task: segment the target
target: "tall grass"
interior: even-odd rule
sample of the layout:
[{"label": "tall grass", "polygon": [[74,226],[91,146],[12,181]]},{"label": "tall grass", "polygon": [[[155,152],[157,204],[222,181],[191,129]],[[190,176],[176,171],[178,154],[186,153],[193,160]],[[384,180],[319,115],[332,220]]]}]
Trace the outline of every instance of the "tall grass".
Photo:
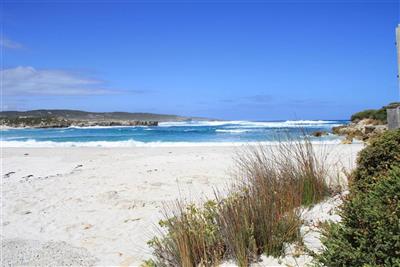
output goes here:
[{"label": "tall grass", "polygon": [[300,141],[291,140],[281,141],[272,146],[257,146],[249,147],[236,156],[238,181],[234,187],[234,191],[242,192],[247,213],[245,214],[254,226],[254,237],[259,255],[262,251],[268,255],[278,256],[284,252],[284,243],[292,241],[299,237],[298,229],[301,223],[300,216],[295,208],[303,205],[307,206],[320,201],[328,194],[328,187],[325,181],[327,169],[324,165],[325,156],[317,154],[309,140],[305,138]]},{"label": "tall grass", "polygon": [[241,266],[247,266],[252,262],[256,261],[261,254],[276,256],[281,256],[284,252],[286,244],[300,239],[300,232],[301,220],[298,207],[311,205],[322,200],[329,192],[325,179],[327,175],[327,169],[324,165],[325,155],[318,155],[310,141],[306,138],[300,141],[288,140],[279,142],[275,145],[267,146],[250,146],[238,153],[236,159],[236,178],[234,183],[229,187],[227,196],[216,193],[215,200],[209,201],[199,208],[193,205],[186,205],[180,202],[172,208],[167,208],[164,220],[160,222],[165,231],[162,235],[152,240],[149,244],[153,247],[156,260],[158,266],[213,266],[226,259],[233,259]]}]

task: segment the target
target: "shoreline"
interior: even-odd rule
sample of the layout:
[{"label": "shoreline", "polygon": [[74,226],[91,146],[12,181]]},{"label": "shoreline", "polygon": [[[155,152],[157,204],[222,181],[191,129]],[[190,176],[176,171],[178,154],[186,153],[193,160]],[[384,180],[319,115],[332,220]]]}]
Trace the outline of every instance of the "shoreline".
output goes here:
[{"label": "shoreline", "polygon": [[[151,142],[129,141],[104,141],[82,142],[61,142],[43,141],[39,142],[33,141],[0,141],[1,147],[6,148],[162,148],[197,147],[235,147],[258,146],[273,146],[278,145],[279,141],[251,142]],[[342,138],[337,140],[319,141],[310,141],[314,145],[337,145],[341,144]],[[364,144],[364,142],[356,140],[351,144]]]},{"label": "shoreline", "polygon": [[[133,140],[134,139],[119,141],[77,141],[73,142],[69,141],[62,141],[58,142],[52,141],[38,141],[31,139],[32,140],[16,141],[0,140],[1,147],[6,148],[76,148],[80,147],[87,148],[132,148],[161,147],[171,148],[178,147],[241,147],[248,146],[271,145],[271,146],[276,145],[281,142],[295,142],[299,141],[295,139],[288,141],[282,141],[278,140],[272,141],[245,141],[241,142],[235,141],[231,142],[217,141],[201,141],[197,142],[191,141],[177,141],[173,142],[163,141],[155,141],[145,142]],[[330,139],[308,136],[310,142],[315,145],[340,145],[345,138],[341,136],[334,136],[334,138]],[[364,144],[364,141],[354,140],[352,144]]]}]

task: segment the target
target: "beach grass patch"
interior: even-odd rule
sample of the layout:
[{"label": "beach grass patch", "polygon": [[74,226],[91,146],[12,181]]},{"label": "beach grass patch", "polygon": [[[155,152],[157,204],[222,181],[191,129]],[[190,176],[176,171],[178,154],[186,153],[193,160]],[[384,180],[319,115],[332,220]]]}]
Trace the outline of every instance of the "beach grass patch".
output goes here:
[{"label": "beach grass patch", "polygon": [[225,190],[226,194],[215,193],[215,200],[206,201],[202,206],[177,201],[174,205],[165,206],[164,218],[160,223],[159,235],[150,241],[149,245],[153,248],[156,266],[214,266],[225,260],[235,260],[239,266],[249,266],[251,262],[257,262],[261,254],[278,257],[285,253],[285,245],[294,242],[301,243],[300,229],[302,222],[298,207],[312,205],[324,199],[330,192],[326,179],[328,172],[324,162],[326,156],[318,155],[309,140],[307,138],[299,141],[287,140],[280,142],[273,146],[249,146],[236,155],[236,170],[234,182]]}]

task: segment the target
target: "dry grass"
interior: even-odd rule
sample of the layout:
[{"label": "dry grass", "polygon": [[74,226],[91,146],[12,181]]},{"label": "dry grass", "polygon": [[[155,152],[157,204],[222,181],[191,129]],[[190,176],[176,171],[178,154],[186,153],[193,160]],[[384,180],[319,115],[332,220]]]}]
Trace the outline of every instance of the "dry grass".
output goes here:
[{"label": "dry grass", "polygon": [[[241,207],[236,202],[236,207],[241,210],[242,221],[246,221],[252,228],[257,254],[263,253],[274,256],[281,256],[284,252],[284,244],[300,239],[299,229],[301,225],[301,220],[296,208],[300,206],[307,206],[320,201],[328,194],[328,187],[325,182],[327,171],[324,165],[325,156],[316,153],[310,141],[306,139],[295,141],[289,139],[279,142],[274,146],[259,146],[247,147],[245,151],[238,153],[236,160],[238,168],[237,181],[232,190],[241,194],[240,200],[245,207]],[[234,213],[227,215],[228,220]],[[247,266],[243,262],[240,266]],[[235,227],[247,224],[243,223]]]},{"label": "dry grass", "polygon": [[161,225],[166,231],[158,238],[153,239],[150,244],[154,249],[154,254],[157,261],[157,266],[214,266],[225,259],[233,259],[241,266],[247,266],[262,254],[280,256],[284,253],[285,244],[292,242],[299,241],[300,235],[301,218],[297,208],[301,206],[308,206],[320,201],[329,194],[325,179],[327,175],[327,168],[323,165],[327,155],[317,155],[310,141],[305,138],[300,141],[285,140],[273,146],[250,146],[236,156],[237,170],[237,178],[235,182],[229,189],[228,197],[222,197],[216,193],[216,201],[207,201],[201,209],[193,205],[186,205],[179,202],[173,207],[166,209],[165,220],[161,221]]}]

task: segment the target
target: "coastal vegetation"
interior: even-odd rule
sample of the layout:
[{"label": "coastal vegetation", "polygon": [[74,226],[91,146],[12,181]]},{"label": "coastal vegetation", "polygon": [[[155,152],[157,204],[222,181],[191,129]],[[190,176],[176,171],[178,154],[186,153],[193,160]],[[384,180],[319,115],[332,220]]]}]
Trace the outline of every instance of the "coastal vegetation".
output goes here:
[{"label": "coastal vegetation", "polygon": [[400,266],[400,194],[400,130],[393,130],[385,133],[372,141],[370,145],[359,153],[357,167],[352,176],[352,182],[349,195],[341,208],[340,213],[342,219],[341,223],[331,223],[324,226],[322,242],[324,246],[323,252],[316,256],[316,266]]},{"label": "coastal vegetation", "polygon": [[335,134],[345,136],[343,143],[348,144],[353,142],[353,139],[355,139],[368,142],[370,140],[374,138],[372,137],[378,136],[384,132],[388,129],[387,122],[387,108],[395,108],[400,106],[400,102],[393,102],[379,109],[370,109],[362,111],[356,113],[351,116],[351,122],[347,125],[333,127],[332,132]]},{"label": "coastal vegetation", "polygon": [[357,122],[366,119],[375,120],[376,125],[377,124],[386,124],[387,122],[387,111],[386,113],[387,108],[394,108],[398,106],[400,106],[400,102],[393,102],[388,105],[383,107],[379,109],[370,109],[362,111],[356,113],[351,116],[351,121],[353,122]]},{"label": "coastal vegetation", "polygon": [[147,243],[153,248],[154,259],[146,262],[146,266],[214,266],[225,260],[234,260],[240,266],[248,266],[252,262],[257,262],[261,254],[278,257],[284,254],[286,243],[301,243],[300,228],[302,224],[299,207],[303,206],[307,207],[320,201],[332,193],[326,182],[327,168],[324,164],[325,157],[317,154],[309,140],[281,142],[276,146],[270,146],[250,147],[237,155],[237,178],[234,184],[228,188],[226,194],[215,192],[215,199],[207,201],[201,206],[179,200],[173,205],[166,206],[164,213],[164,219],[159,222],[159,234]]},{"label": "coastal vegetation", "polygon": [[379,109],[370,109],[362,111],[356,113],[351,116],[351,121],[354,122],[360,121],[364,119],[366,119],[375,120],[377,124],[378,123],[383,124],[387,123],[387,115],[386,108],[381,108]]}]

